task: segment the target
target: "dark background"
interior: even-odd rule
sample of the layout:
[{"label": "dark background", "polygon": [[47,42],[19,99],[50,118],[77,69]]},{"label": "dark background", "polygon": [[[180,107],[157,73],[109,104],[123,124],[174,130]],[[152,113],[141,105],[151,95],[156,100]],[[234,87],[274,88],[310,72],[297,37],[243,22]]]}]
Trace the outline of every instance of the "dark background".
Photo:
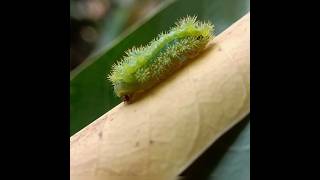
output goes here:
[{"label": "dark background", "polygon": [[164,0],[70,0],[70,70],[72,70],[82,62],[93,52],[97,51],[102,47],[107,45],[119,35],[138,20],[142,18],[163,1]]}]

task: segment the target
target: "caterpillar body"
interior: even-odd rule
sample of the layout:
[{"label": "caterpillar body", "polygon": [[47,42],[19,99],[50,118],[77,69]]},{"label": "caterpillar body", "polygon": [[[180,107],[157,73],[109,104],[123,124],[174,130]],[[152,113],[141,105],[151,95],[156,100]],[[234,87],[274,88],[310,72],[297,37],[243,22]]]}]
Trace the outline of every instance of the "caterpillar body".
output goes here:
[{"label": "caterpillar body", "polygon": [[196,55],[205,48],[206,44],[214,37],[213,32],[215,27],[209,22],[203,22],[197,21],[197,17],[188,17],[180,19],[176,24],[176,26],[170,29],[169,33],[161,33],[158,37],[151,41],[148,45],[137,48],[134,47],[126,52],[126,56],[120,61],[112,66],[111,74],[107,77],[112,83],[114,87],[114,91],[117,96],[122,98],[125,101],[129,101],[134,94],[138,93],[150,88],[158,83],[172,73],[188,60]]}]

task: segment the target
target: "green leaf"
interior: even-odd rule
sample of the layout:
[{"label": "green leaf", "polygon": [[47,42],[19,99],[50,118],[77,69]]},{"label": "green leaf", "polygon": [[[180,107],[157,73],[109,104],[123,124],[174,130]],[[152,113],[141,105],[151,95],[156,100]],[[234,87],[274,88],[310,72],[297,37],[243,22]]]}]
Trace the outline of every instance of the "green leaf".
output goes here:
[{"label": "green leaf", "polygon": [[185,177],[184,180],[192,180],[196,179],[207,180],[250,180],[250,120],[249,115],[243,120],[239,123],[229,131],[227,132],[221,137],[199,157],[190,167],[185,170],[181,175]]}]

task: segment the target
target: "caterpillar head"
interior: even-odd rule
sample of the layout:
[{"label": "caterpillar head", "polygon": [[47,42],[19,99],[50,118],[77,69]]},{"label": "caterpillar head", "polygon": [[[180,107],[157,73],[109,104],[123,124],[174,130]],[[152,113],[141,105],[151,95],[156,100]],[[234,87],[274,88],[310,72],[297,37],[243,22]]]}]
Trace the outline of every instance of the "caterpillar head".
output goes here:
[{"label": "caterpillar head", "polygon": [[138,88],[138,86],[134,84],[127,82],[126,82],[122,80],[116,80],[118,81],[113,81],[114,91],[117,96],[122,98],[123,101],[129,101],[131,98],[134,92],[136,92]]}]

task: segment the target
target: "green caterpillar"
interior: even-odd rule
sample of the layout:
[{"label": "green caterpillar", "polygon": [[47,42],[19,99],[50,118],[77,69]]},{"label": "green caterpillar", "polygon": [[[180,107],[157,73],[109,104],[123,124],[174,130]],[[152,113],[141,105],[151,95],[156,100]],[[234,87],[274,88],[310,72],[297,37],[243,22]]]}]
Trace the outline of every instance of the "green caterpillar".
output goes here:
[{"label": "green caterpillar", "polygon": [[151,41],[148,45],[137,48],[134,47],[126,52],[126,56],[119,62],[113,65],[111,73],[107,78],[113,83],[115,94],[120,97],[125,101],[129,101],[134,94],[138,93],[150,88],[172,73],[188,60],[196,55],[205,48],[206,44],[214,37],[213,32],[215,27],[209,22],[199,22],[196,17],[191,17],[190,16],[180,19],[176,24],[176,26],[170,29],[169,33],[161,33],[158,37]]}]

